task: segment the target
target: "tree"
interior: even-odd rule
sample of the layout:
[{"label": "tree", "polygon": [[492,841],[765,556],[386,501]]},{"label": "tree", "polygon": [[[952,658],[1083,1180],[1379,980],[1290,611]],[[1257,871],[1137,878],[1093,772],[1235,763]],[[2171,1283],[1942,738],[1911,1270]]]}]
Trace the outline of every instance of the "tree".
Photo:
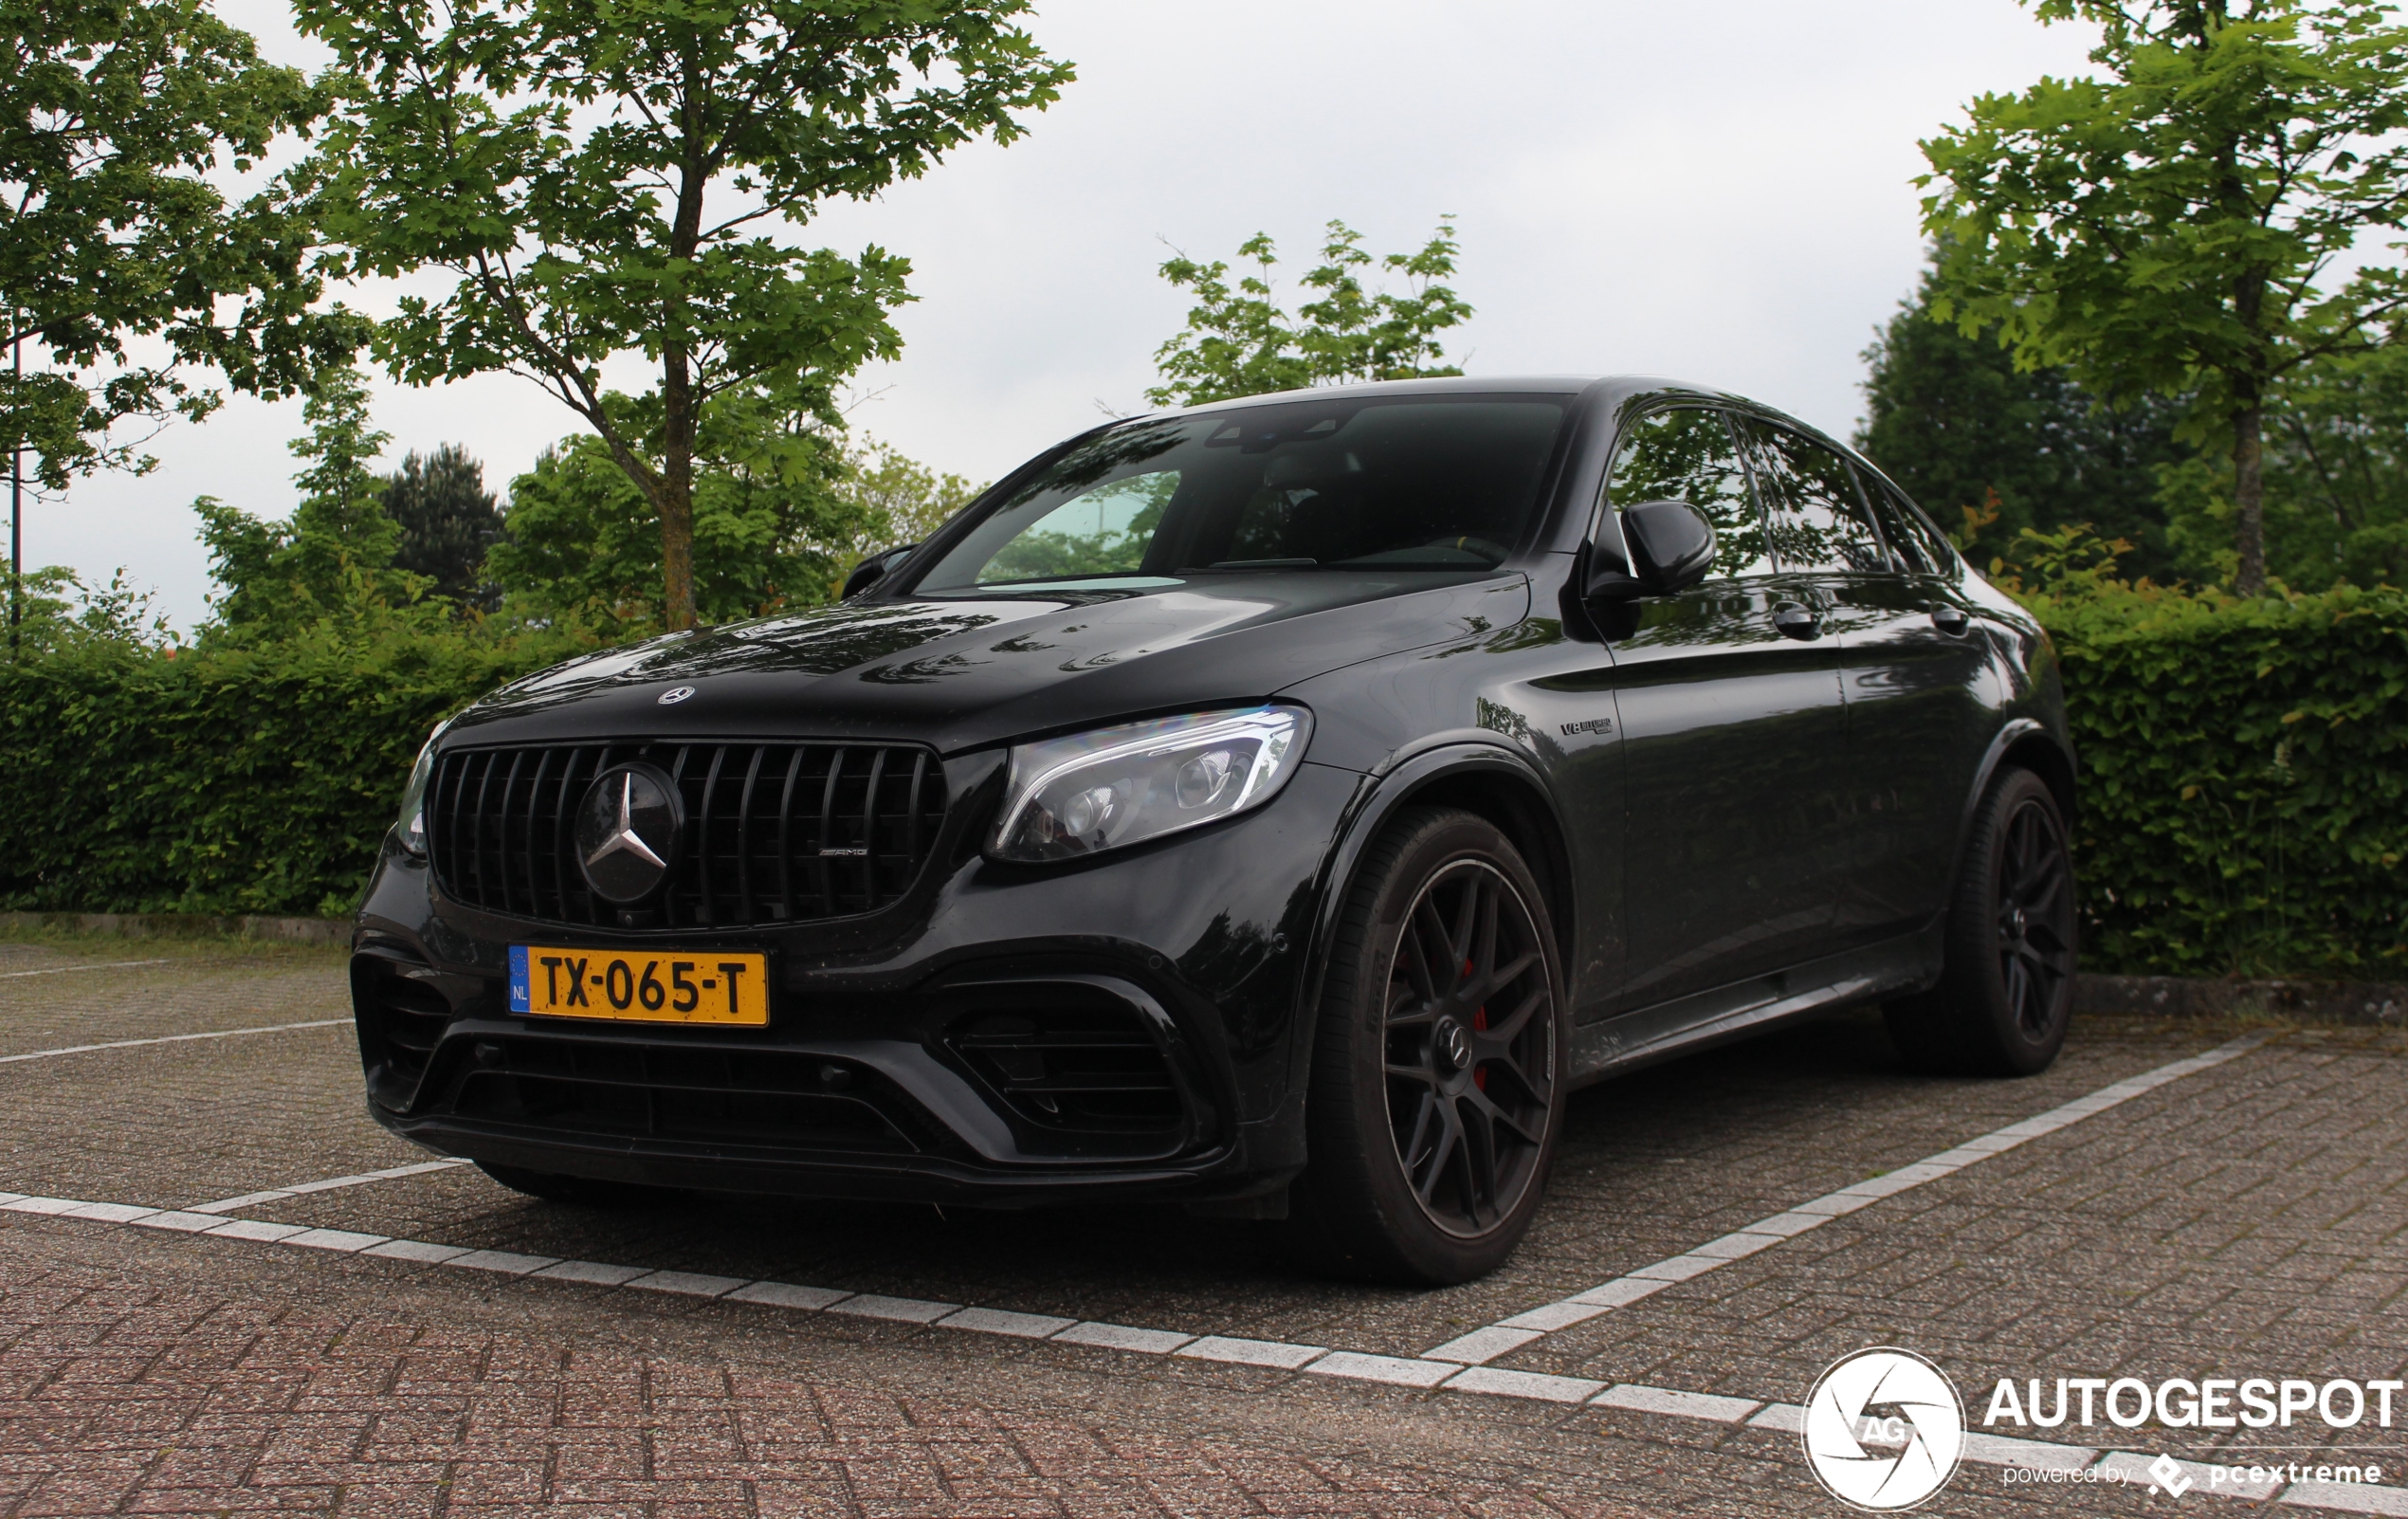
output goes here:
[{"label": "tree", "polygon": [[[310,265],[311,226],[274,188],[231,203],[218,184],[226,173],[247,174],[284,134],[307,129],[323,103],[299,72],[260,63],[251,38],[213,17],[201,0],[0,0],[0,345],[30,344],[36,351],[21,378],[0,367],[0,454],[22,444],[37,454],[41,484],[59,491],[75,476],[104,467],[148,468],[138,443],[110,437],[119,422],[206,416],[223,397],[190,374],[206,365],[239,391],[289,394],[319,366],[347,357],[359,335],[356,321],[339,311],[315,312],[322,284]],[[128,342],[152,339],[138,355]]]},{"label": "tree", "polygon": [[[2363,587],[2408,584],[2408,346],[2394,346],[2307,364],[2284,376],[2269,393],[2263,467],[2266,558],[2270,577],[2304,590],[2322,590],[2343,580]],[[2164,467],[2160,496],[2175,548],[2191,563],[2229,571],[2234,558],[2231,526],[2235,513],[2228,472],[2196,460]]]},{"label": "tree", "polygon": [[963,476],[929,469],[884,443],[870,438],[848,453],[843,473],[831,483],[836,497],[849,504],[861,527],[840,552],[847,568],[879,550],[921,542],[985,489]]},{"label": "tree", "polygon": [[[1229,263],[1197,264],[1181,253],[1160,265],[1160,275],[1175,286],[1195,291],[1198,303],[1188,313],[1187,327],[1158,348],[1155,361],[1164,383],[1145,393],[1154,404],[1185,406],[1251,394],[1344,382],[1460,375],[1461,369],[1441,364],[1445,354],[1435,335],[1469,320],[1474,310],[1440,281],[1453,276],[1458,247],[1450,215],[1419,252],[1375,258],[1360,247],[1360,234],[1335,219],[1326,225],[1322,264],[1304,275],[1302,286],[1320,295],[1288,315],[1274,298],[1271,271],[1277,261],[1273,241],[1260,231],[1239,247],[1239,257],[1254,261],[1256,270],[1231,283]],[[1359,271],[1376,264],[1382,272],[1404,280],[1406,291],[1365,292]]]},{"label": "tree", "polygon": [[2181,401],[2146,393],[2122,408],[2104,405],[2058,364],[2026,369],[1989,334],[1974,337],[1931,317],[1937,281],[1927,269],[1914,296],[1902,303],[1865,354],[1867,417],[1854,441],[1945,525],[1958,532],[1979,521],[1982,544],[2011,540],[2024,528],[2051,531],[2079,523],[2135,545],[2125,571],[2170,581],[2178,572],[2159,498],[2159,467],[2189,460],[2195,452],[2173,437],[2184,412]]},{"label": "tree", "polygon": [[[835,484],[848,470],[840,437],[820,416],[755,406],[743,395],[721,395],[706,406],[698,433],[693,491],[693,593],[696,611],[706,621],[723,621],[825,602],[854,561],[848,550],[870,525],[870,508],[844,497]],[[502,535],[487,555],[486,571],[515,613],[550,622],[582,625],[615,638],[649,631],[663,626],[661,536],[656,510],[595,436],[567,438],[542,455],[532,471],[514,480]],[[608,396],[614,426],[648,448],[658,448],[658,409],[638,398]]]},{"label": "tree", "polygon": [[1980,97],[1966,122],[1925,141],[1925,228],[1943,245],[1936,312],[1974,333],[1994,324],[2025,368],[2062,363],[2084,388],[2119,405],[2149,393],[2196,395],[2188,435],[2220,431],[2230,454],[2237,591],[2253,595],[2265,587],[2263,432],[2271,392],[2304,364],[2384,344],[2408,292],[2399,268],[2372,263],[2344,274],[2361,238],[2408,224],[2408,38],[2377,0],[2035,0],[2043,22],[2078,19],[2100,26],[2099,79],[2044,80],[2020,95]]},{"label": "tree", "polygon": [[288,446],[306,466],[293,477],[303,493],[288,522],[264,521],[207,496],[195,501],[214,578],[224,589],[216,599],[217,633],[242,637],[282,637],[318,622],[417,603],[429,586],[424,578],[392,567],[403,535],[381,503],[385,482],[370,467],[391,436],[372,428],[365,387],[356,370],[348,365],[324,373],[311,388],[302,411],[310,433]]},{"label": "tree", "polygon": [[[376,340],[397,378],[426,384],[500,369],[534,377],[584,420],[659,520],[665,621],[678,629],[693,624],[697,433],[714,402],[808,410],[864,361],[900,351],[887,313],[906,299],[907,262],[871,247],[855,259],[779,245],[768,229],[801,227],[830,197],[867,198],[977,137],[1016,138],[1022,113],[1049,105],[1072,74],[1015,25],[1030,0],[298,0],[301,27],[334,48],[346,95],[312,173],[323,216],[356,271],[392,275],[429,265],[458,276],[448,294],[408,299]],[[655,380],[632,412],[605,392],[603,365],[630,353],[642,355]],[[656,448],[629,428],[635,411],[658,415]]]},{"label": "tree", "polygon": [[434,593],[460,604],[491,610],[497,596],[482,578],[485,555],[502,528],[494,494],[483,487],[481,465],[457,445],[446,444],[423,458],[411,450],[383,486],[380,503],[400,533],[394,561],[398,568],[432,580]]}]

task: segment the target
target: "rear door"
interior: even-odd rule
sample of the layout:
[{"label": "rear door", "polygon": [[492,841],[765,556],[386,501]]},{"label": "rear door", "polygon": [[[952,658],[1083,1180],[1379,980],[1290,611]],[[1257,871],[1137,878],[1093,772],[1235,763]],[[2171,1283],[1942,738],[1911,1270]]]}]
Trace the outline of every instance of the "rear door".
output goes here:
[{"label": "rear door", "polygon": [[1827,863],[1833,915],[1829,947],[1835,951],[1863,946],[1919,927],[1940,906],[1963,797],[1963,744],[1980,731],[1966,686],[1980,677],[1980,656],[1923,548],[1902,526],[1885,533],[1852,462],[1822,441],[1771,421],[1748,417],[1742,425],[1767,502],[1774,551],[1783,584],[1817,610],[1822,632],[1837,656],[1846,702],[1849,760]]},{"label": "rear door", "polygon": [[1685,593],[1637,603],[1634,630],[1614,641],[1617,707],[1623,730],[1628,824],[1624,876],[1629,925],[1625,1011],[1754,978],[1810,956],[1828,935],[1832,912],[1830,851],[1847,763],[1837,646],[1776,620],[1794,590],[1777,572],[1766,528],[1726,413],[1710,408],[1680,408],[1649,414],[1629,427],[1606,485],[1606,513],[1647,500],[1686,500],[1715,523],[1721,553],[1707,579]]},{"label": "rear door", "polygon": [[1862,937],[1883,937],[1922,927],[1944,906],[1963,809],[1996,722],[1990,706],[1991,650],[1984,638],[1980,606],[1963,594],[1958,564],[1934,527],[1880,475],[1860,467],[1855,473],[1888,549],[1888,569],[1861,577],[1852,594],[1855,606],[1846,636],[1850,741],[1857,761],[1855,793],[1860,869],[1842,915]]}]

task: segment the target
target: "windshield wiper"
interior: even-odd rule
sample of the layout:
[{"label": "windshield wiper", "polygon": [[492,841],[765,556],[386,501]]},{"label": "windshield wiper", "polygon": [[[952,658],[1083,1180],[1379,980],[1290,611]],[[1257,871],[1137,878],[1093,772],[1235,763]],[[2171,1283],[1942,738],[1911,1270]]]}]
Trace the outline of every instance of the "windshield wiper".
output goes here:
[{"label": "windshield wiper", "polygon": [[1182,570],[1181,574],[1303,569],[1318,567],[1319,561],[1311,558],[1283,558],[1237,559],[1216,561],[1209,565]]}]

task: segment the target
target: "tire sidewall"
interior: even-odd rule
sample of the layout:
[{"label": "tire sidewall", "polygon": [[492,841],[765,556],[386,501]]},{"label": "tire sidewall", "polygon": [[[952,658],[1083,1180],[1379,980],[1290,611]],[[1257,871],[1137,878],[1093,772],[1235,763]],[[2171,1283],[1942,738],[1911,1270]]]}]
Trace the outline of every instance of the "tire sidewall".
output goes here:
[{"label": "tire sidewall", "polygon": [[[1979,919],[1962,926],[1955,949],[1969,956],[1968,979],[1973,981],[1999,1054],[2018,1073],[2031,1074],[2049,1068],[2062,1048],[2070,1027],[2073,982],[2071,973],[2057,991],[2048,1030],[2039,1040],[2027,1035],[2008,997],[2003,971],[1994,942],[2000,891],[2000,870],[2012,817],[2029,802],[2043,808],[2067,860],[2069,895],[2074,892],[2070,833],[2053,794],[2037,774],[2018,767],[2001,777],[1986,808],[1979,855],[1972,864],[1979,872]],[[2066,914],[2067,940],[2078,967],[2079,910]]]}]

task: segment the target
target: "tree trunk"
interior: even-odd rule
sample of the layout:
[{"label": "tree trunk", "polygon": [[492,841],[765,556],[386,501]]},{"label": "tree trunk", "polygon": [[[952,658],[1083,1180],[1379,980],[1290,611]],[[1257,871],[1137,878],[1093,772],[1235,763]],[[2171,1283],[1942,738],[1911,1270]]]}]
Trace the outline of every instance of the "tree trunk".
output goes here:
[{"label": "tree trunk", "polygon": [[659,511],[662,532],[666,626],[671,632],[692,629],[697,621],[692,555],[693,534],[692,485],[696,425],[687,357],[682,345],[670,345],[665,353],[664,384],[663,479]]},{"label": "tree trunk", "polygon": [[2263,595],[2267,585],[2262,468],[2263,407],[2253,389],[2243,408],[2235,415],[2235,488],[2236,545],[2239,558],[2234,591],[2244,598]]}]

